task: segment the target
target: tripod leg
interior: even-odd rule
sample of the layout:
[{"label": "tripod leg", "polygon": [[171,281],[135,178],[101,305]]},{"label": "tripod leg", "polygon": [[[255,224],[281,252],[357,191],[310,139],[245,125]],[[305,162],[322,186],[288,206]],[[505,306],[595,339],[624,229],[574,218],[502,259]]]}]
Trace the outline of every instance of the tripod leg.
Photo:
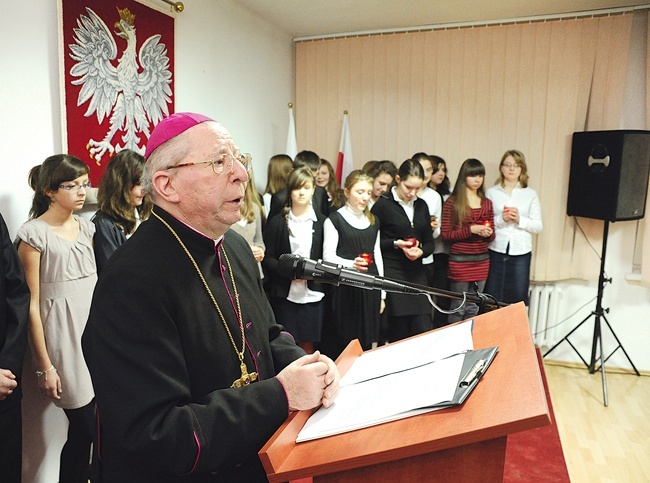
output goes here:
[{"label": "tripod leg", "polygon": [[589,373],[592,374],[596,371],[596,353],[599,340],[601,343],[601,354],[600,352],[601,366],[603,362],[602,343],[601,323],[600,322],[601,313],[597,311],[594,313],[595,317],[594,326],[594,330],[592,342],[592,346],[591,357],[590,362],[588,366]]},{"label": "tripod leg", "polygon": [[568,338],[590,318],[593,314],[593,313],[586,317],[573,329],[559,341],[556,344],[543,354],[543,357],[545,357],[549,354],[563,342],[565,341],[569,342]]},{"label": "tripod leg", "polygon": [[602,380],[603,396],[604,406],[607,407],[608,405],[608,395],[607,388],[606,373],[604,357],[603,345],[602,334],[600,334],[600,325],[598,319],[599,329],[599,339],[600,357],[601,365],[600,367]]},{"label": "tripod leg", "polygon": [[633,363],[631,359],[625,350],[612,328],[606,317],[604,315],[602,316],[606,323],[610,331],[614,337],[618,345],[618,349],[619,347],[623,352],[628,361],[632,367],[634,371],[637,376],[641,376],[639,372]]}]

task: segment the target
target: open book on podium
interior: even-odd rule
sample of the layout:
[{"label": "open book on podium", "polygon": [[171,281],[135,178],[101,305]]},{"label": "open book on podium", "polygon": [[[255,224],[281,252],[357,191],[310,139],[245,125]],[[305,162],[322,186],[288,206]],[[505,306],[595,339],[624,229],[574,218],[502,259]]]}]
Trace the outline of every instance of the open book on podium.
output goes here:
[{"label": "open book on podium", "polygon": [[[487,349],[498,347],[498,353],[481,379],[475,380],[471,393],[462,404],[341,433],[297,443],[296,438],[316,410],[293,412],[258,453],[270,483],[277,483],[309,477],[316,483],[330,482],[407,481],[502,481],[505,459],[507,435],[550,424],[550,416],[537,357],[531,335],[525,304],[519,303],[476,316],[473,324],[462,329],[472,336],[473,346],[468,349]],[[439,347],[448,348],[450,356],[467,350],[453,346],[455,337],[447,337],[450,329],[463,326],[463,322],[364,353],[358,341],[352,341],[336,361],[340,372],[349,384],[354,374],[363,368],[363,359],[373,368],[382,357],[365,359],[368,355],[394,349],[435,333],[447,334],[439,342]],[[403,364],[418,351],[406,351],[392,358]],[[377,403],[368,396],[360,407],[370,409]],[[432,386],[431,380],[418,380],[417,385],[424,387]]]},{"label": "open book on podium", "polygon": [[497,353],[497,347],[473,350],[472,330],[473,320],[387,346],[383,350],[367,352],[359,356],[341,380],[339,395],[333,405],[328,408],[322,407],[311,416],[298,435],[296,442],[302,442],[355,430],[443,408],[462,404],[478,383]]}]

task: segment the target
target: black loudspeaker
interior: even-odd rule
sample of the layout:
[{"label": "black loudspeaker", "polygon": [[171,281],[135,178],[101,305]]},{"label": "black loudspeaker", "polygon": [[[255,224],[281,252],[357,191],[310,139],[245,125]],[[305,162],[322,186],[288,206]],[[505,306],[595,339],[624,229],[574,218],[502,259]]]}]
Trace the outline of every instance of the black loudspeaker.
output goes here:
[{"label": "black loudspeaker", "polygon": [[644,218],[650,171],[650,131],[630,130],[613,130],[611,131],[575,132],[573,138],[567,209],[567,215],[610,221],[620,221]]}]

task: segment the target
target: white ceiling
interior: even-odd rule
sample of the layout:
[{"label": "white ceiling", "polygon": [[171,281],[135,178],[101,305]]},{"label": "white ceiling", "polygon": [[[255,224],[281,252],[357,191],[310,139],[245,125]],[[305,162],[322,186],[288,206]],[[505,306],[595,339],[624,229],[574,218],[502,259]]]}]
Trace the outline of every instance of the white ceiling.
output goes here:
[{"label": "white ceiling", "polygon": [[647,0],[444,0],[237,0],[238,4],[269,21],[280,29],[291,34],[292,38],[342,33],[405,28],[453,23],[487,21],[579,12],[642,5],[648,7]]}]

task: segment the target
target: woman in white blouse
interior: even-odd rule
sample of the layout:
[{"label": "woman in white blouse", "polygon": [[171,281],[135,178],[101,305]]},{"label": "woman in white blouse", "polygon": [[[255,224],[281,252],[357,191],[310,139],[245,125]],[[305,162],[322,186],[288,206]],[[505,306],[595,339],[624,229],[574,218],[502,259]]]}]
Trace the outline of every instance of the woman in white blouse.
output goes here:
[{"label": "woman in white blouse", "polygon": [[281,255],[290,253],[314,260],[322,259],[324,216],[314,211],[311,202],[315,188],[314,176],[309,167],[303,166],[291,172],[287,181],[287,196],[284,210],[269,220],[264,237],[266,252],[262,264],[268,278],[267,291],[277,322],[283,325],[301,347],[308,353],[313,353],[315,343],[320,342],[323,320],[323,298],[325,294],[319,283],[305,280],[293,280],[278,272],[279,259]]},{"label": "woman in white blouse", "polygon": [[528,186],[527,167],[524,154],[517,150],[508,150],[503,155],[500,164],[500,175],[495,185],[486,191],[486,197],[493,202],[496,238],[489,245],[490,267],[485,291],[501,302],[512,303],[523,301],[528,305],[529,301],[528,295],[532,249],[532,235],[541,232],[543,227],[540,202],[536,192]]}]

